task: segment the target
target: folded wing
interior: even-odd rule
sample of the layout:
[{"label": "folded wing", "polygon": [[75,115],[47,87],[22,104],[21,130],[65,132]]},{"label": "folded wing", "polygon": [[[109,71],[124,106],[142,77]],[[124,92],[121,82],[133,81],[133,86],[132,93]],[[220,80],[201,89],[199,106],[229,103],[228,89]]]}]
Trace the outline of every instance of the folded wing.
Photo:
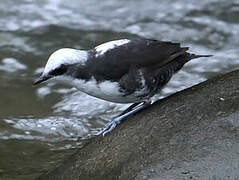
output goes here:
[{"label": "folded wing", "polygon": [[95,78],[99,80],[104,79],[113,80],[117,80],[119,79],[128,72],[130,67],[133,66],[137,68],[155,66],[159,67],[163,66],[173,60],[177,57],[185,53],[189,49],[186,47],[181,47],[179,43],[175,43],[155,40],[147,39],[134,39],[120,45],[116,43],[116,45],[112,44],[111,45],[109,49],[105,49],[103,54],[96,51],[96,49],[90,52],[91,56],[88,62],[87,66],[90,67],[89,70]]}]

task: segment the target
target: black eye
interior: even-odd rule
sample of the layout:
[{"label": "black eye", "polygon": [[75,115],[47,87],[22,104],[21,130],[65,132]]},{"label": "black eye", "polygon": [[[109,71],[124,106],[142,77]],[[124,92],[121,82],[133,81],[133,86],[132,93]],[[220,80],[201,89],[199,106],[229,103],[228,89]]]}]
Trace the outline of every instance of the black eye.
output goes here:
[{"label": "black eye", "polygon": [[65,65],[61,65],[61,66],[55,69],[49,73],[49,75],[56,76],[64,74],[67,70],[67,66]]}]

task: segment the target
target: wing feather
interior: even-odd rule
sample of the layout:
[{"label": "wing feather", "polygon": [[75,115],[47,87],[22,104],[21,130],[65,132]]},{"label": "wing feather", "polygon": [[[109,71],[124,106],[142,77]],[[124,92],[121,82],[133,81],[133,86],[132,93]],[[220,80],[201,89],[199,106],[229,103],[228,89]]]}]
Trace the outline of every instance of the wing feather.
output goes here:
[{"label": "wing feather", "polygon": [[181,47],[179,43],[174,43],[165,41],[161,41],[148,39],[133,39],[128,42],[121,45],[116,46],[110,48],[103,53],[99,55],[96,50],[91,50],[91,56],[87,63],[89,70],[94,77],[99,80],[103,79],[114,80],[118,80],[130,70],[128,69],[132,66],[140,68],[148,67],[157,65],[157,67],[163,66],[173,60],[177,57],[185,53],[189,49],[186,47]]}]

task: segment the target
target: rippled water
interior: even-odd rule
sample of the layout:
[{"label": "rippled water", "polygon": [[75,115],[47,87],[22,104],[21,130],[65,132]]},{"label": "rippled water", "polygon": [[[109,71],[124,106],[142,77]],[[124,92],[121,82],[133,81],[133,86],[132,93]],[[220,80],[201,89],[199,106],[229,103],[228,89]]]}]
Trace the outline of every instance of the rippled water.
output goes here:
[{"label": "rippled water", "polygon": [[81,1],[73,0],[69,2],[62,0],[40,0],[36,1],[30,0],[10,0],[0,3],[0,91],[1,95],[0,112],[0,179],[31,179],[53,167],[57,163],[73,152],[75,147],[81,146],[84,138],[96,130],[127,106],[108,102],[88,96],[70,87],[50,84],[32,88],[32,82],[41,73],[50,53],[61,47],[71,47],[89,49],[103,42],[124,37],[134,37],[138,36],[180,42],[186,46],[190,46],[192,51],[199,54],[213,54],[215,57],[198,59],[189,63],[171,80],[169,84],[157,98],[166,96],[170,94],[203,81],[217,75],[236,69],[239,63],[239,2],[235,0],[206,0],[196,1],[186,0],[180,1],[166,0],[162,1],[154,0],[139,0],[122,1],[106,0],[100,2],[96,0]]}]

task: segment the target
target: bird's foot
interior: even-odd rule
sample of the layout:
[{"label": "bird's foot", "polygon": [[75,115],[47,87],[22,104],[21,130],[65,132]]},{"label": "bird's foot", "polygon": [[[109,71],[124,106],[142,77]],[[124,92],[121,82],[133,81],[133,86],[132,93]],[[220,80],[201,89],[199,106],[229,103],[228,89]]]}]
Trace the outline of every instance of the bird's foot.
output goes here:
[{"label": "bird's foot", "polygon": [[99,135],[103,134],[101,135],[106,136],[104,135],[110,132],[119,124],[120,124],[121,120],[125,117],[120,116],[116,116],[118,117],[113,118],[113,120],[107,123],[103,129],[100,130],[102,131],[100,131],[95,135]]},{"label": "bird's foot", "polygon": [[147,101],[140,103],[136,103],[132,105],[123,112],[125,113],[122,113],[118,116],[114,117],[112,121],[106,124],[104,128],[100,131],[97,133],[96,134],[96,135],[100,135],[102,134],[103,136],[108,133],[112,131],[118,124],[120,124],[121,121],[127,117],[132,115],[141,110],[145,108],[151,104],[151,101]]}]

